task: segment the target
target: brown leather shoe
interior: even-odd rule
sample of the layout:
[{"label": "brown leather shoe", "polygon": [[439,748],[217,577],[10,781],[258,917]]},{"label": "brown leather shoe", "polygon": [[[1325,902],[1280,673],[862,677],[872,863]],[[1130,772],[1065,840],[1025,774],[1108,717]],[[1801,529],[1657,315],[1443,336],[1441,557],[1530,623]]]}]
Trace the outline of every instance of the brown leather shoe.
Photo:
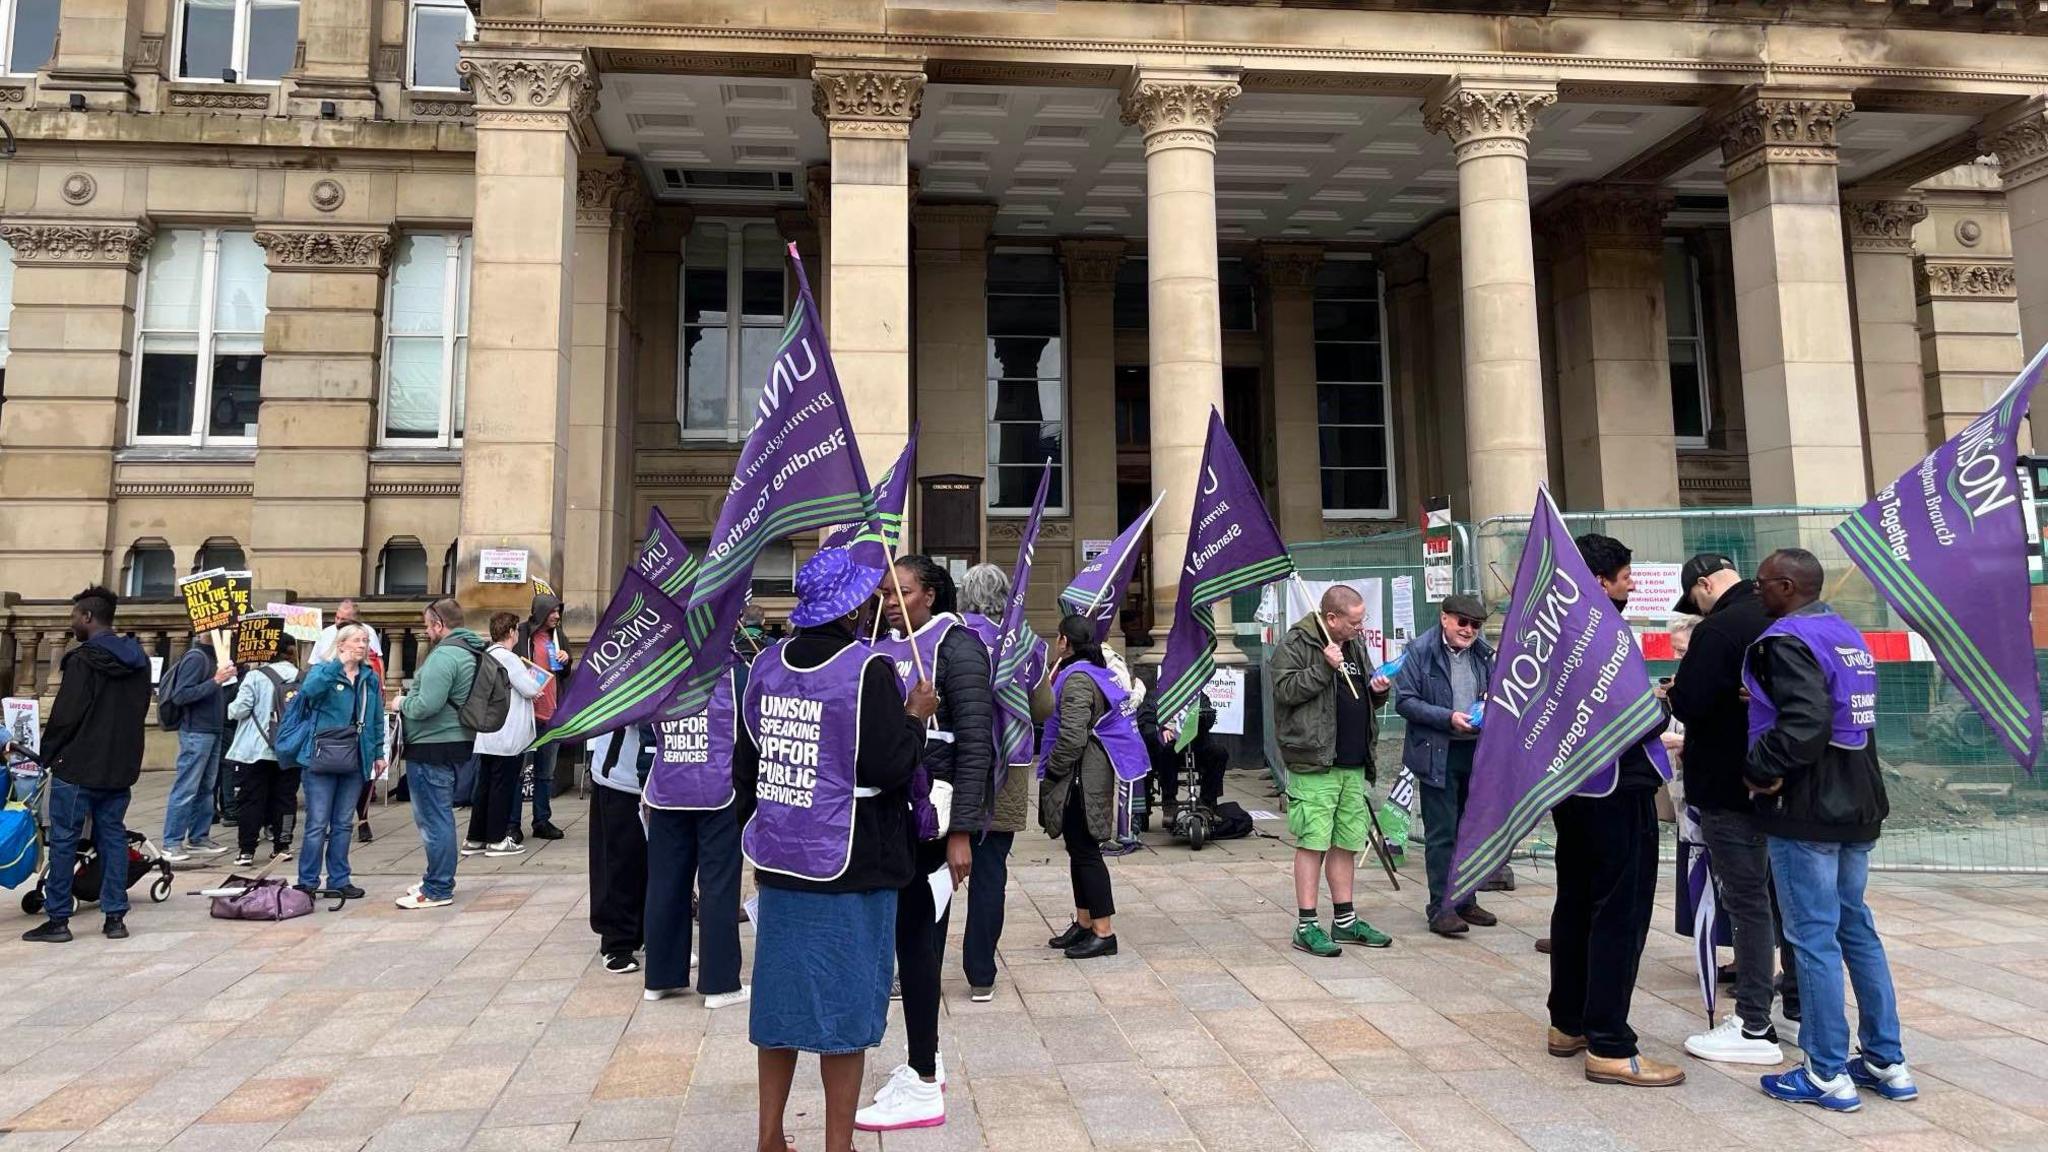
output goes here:
[{"label": "brown leather shoe", "polygon": [[1498,918],[1492,913],[1484,909],[1475,902],[1457,910],[1456,914],[1463,920],[1471,925],[1481,927],[1492,927],[1498,925]]},{"label": "brown leather shoe", "polygon": [[1573,1056],[1585,1051],[1589,1044],[1583,1035],[1570,1035],[1553,1026],[1548,1029],[1547,1048],[1550,1055],[1561,1058]]},{"label": "brown leather shoe", "polygon": [[1455,911],[1443,910],[1430,920],[1429,929],[1432,933],[1446,937],[1460,935],[1469,931],[1469,927],[1465,920]]},{"label": "brown leather shoe", "polygon": [[1585,1078],[1590,1082],[1639,1087],[1670,1087],[1683,1083],[1686,1075],[1684,1070],[1674,1065],[1660,1063],[1641,1056],[1613,1059],[1597,1057],[1588,1053],[1585,1059]]},{"label": "brown leather shoe", "polygon": [[1552,953],[1552,940],[1548,937],[1536,939],[1534,946],[1534,950],[1540,954],[1549,955]]}]

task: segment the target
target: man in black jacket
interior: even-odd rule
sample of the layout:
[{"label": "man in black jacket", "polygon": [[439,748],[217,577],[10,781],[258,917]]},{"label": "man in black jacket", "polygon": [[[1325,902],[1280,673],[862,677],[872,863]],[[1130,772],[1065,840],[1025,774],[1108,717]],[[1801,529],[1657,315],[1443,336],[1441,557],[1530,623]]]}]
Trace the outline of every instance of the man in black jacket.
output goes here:
[{"label": "man in black jacket", "polygon": [[[1875,747],[1878,682],[1875,663],[1861,634],[1820,599],[1825,571],[1805,549],[1782,549],[1765,559],[1757,575],[1758,592],[1774,622],[1746,657],[1745,682],[1751,697],[1750,743],[1743,779],[1758,799],[1758,817],[1769,840],[1773,874],[1804,990],[1800,1043],[1807,1061],[1790,1072],[1762,1077],[1762,1089],[1776,1099],[1852,1112],[1861,1106],[1859,1088],[1870,1088],[1888,1100],[1913,1100],[1919,1093],[1903,1056],[1896,996],[1884,949],[1864,897],[1869,857],[1889,808]],[[1845,964],[1859,1005],[1858,1054],[1850,1055],[1843,974]]]},{"label": "man in black jacket", "polygon": [[[1783,1061],[1770,1013],[1773,991],[1774,945],[1780,942],[1772,897],[1765,839],[1742,775],[1747,753],[1747,703],[1743,697],[1742,671],[1745,654],[1771,622],[1753,581],[1743,580],[1728,556],[1704,552],[1689,559],[1681,571],[1683,594],[1674,611],[1702,617],[1666,696],[1674,717],[1686,727],[1682,769],[1686,804],[1698,813],[1701,833],[1710,854],[1719,906],[1727,912],[1734,933],[1737,1012],[1709,1031],[1689,1038],[1684,1045],[1690,1055],[1710,1061],[1774,1065]],[[1784,991],[1789,1013],[1796,1012],[1797,990],[1788,957]]]},{"label": "man in black jacket", "polygon": [[22,936],[31,942],[68,942],[73,938],[67,923],[74,911],[73,878],[77,847],[89,816],[102,869],[99,903],[104,916],[103,933],[110,939],[126,939],[128,864],[125,816],[141,766],[145,722],[151,694],[148,658],[134,640],[111,631],[118,597],[96,585],[73,597],[71,632],[80,645],[63,657],[59,690],[42,737],[40,757],[51,773],[48,803],[50,840],[45,885],[46,922]]}]

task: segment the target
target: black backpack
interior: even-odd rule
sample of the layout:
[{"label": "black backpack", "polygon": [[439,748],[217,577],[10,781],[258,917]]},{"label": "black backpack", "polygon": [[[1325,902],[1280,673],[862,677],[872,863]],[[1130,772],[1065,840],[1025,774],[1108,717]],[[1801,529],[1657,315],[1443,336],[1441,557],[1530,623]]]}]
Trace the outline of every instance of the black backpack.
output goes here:
[{"label": "black backpack", "polygon": [[188,686],[188,679],[179,675],[186,666],[185,656],[170,664],[160,679],[157,691],[157,716],[160,727],[166,730],[176,730],[181,722],[185,713],[185,707],[171,702],[172,697]]},{"label": "black backpack", "polygon": [[300,682],[298,678],[288,681],[272,667],[265,665],[257,668],[256,672],[271,682],[272,690],[272,702],[268,717],[263,727],[265,741],[276,755],[278,729],[287,706],[300,692]]},{"label": "black backpack", "polygon": [[463,727],[476,734],[495,732],[504,726],[509,715],[512,690],[509,674],[501,663],[489,656],[487,648],[475,646],[465,640],[464,645],[472,654],[476,661],[471,688],[459,708],[458,717]]},{"label": "black backpack", "polygon": [[1208,840],[1215,841],[1249,837],[1254,831],[1254,821],[1242,806],[1235,802],[1223,801],[1217,805]]}]

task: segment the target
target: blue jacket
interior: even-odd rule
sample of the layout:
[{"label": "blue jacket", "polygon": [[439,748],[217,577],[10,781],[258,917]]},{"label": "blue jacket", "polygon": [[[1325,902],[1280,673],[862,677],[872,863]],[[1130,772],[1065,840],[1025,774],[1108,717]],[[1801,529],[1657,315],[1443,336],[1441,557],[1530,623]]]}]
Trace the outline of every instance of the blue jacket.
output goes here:
[{"label": "blue jacket", "polygon": [[169,702],[183,709],[176,728],[182,732],[219,734],[225,729],[227,699],[223,687],[212,679],[218,668],[214,653],[202,637],[195,637],[192,645],[172,668],[182,681],[179,689],[171,694]]},{"label": "blue jacket", "polygon": [[[360,667],[355,685],[351,686],[339,660],[313,666],[306,674],[299,696],[313,711],[314,732],[353,725],[360,711],[365,719],[359,742],[361,765],[365,778],[369,778],[374,762],[384,758],[384,712],[380,681],[367,662]],[[359,695],[365,691],[370,695],[365,709],[359,702]]]},{"label": "blue jacket", "polygon": [[[1407,722],[1402,761],[1406,768],[1428,787],[1446,786],[1452,695],[1449,661],[1440,626],[1421,634],[1407,649],[1407,657],[1395,680],[1396,710]],[[1482,697],[1490,681],[1496,650],[1483,638],[1475,638],[1472,650],[1479,659],[1479,686]]]}]

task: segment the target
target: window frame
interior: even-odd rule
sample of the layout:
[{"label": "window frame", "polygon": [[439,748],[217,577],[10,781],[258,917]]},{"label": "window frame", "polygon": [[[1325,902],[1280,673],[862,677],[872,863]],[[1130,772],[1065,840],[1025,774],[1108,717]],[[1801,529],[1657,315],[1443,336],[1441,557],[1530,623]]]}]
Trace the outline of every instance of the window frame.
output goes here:
[{"label": "window frame", "polygon": [[1689,343],[1694,346],[1698,385],[1701,434],[1697,437],[1677,434],[1675,409],[1673,413],[1674,446],[1683,449],[1703,449],[1709,447],[1713,430],[1712,383],[1708,352],[1709,339],[1700,280],[1700,261],[1685,236],[1665,235],[1664,243],[1667,256],[1674,247],[1685,260],[1693,321],[1693,336],[1672,336],[1669,315],[1672,301],[1666,300],[1667,392],[1671,385],[1671,366],[1670,349],[1673,344]]},{"label": "window frame", "polygon": [[[173,598],[177,595],[177,582],[180,578],[175,550],[159,536],[132,541],[124,560],[121,584],[123,597],[150,600]],[[141,575],[138,559],[144,554],[160,554],[168,559],[170,587],[160,595],[153,595],[140,588]]]},{"label": "window frame", "polygon": [[[11,77],[30,77],[38,74],[42,69],[26,72],[15,72],[12,65],[19,0],[0,0],[0,75]],[[43,69],[47,69],[54,59],[55,41],[53,36],[51,55],[44,60]],[[58,13],[61,21],[61,3]]]},{"label": "window frame", "polygon": [[[753,425],[741,410],[744,333],[748,327],[767,330],[770,325],[747,325],[744,317],[745,235],[748,227],[766,227],[780,239],[780,230],[771,218],[739,216],[712,216],[693,219],[691,230],[707,225],[722,225],[727,229],[725,325],[726,425],[721,429],[691,428],[688,424],[688,376],[687,317],[689,305],[687,290],[689,233],[684,234],[678,254],[675,383],[676,427],[683,444],[742,443]],[[789,273],[786,265],[776,269],[782,279],[782,320],[773,326],[778,332],[787,325],[791,306]],[[695,326],[705,329],[712,326],[700,323]]]},{"label": "window frame", "polygon": [[418,85],[414,83],[416,69],[417,19],[420,8],[440,8],[461,12],[466,19],[464,40],[474,40],[476,35],[476,20],[468,5],[461,0],[408,0],[406,18],[406,38],[403,85],[405,90],[416,92],[459,92],[468,90],[460,80],[454,86]]},{"label": "window frame", "polygon": [[[1024,255],[1050,258],[1053,262],[1055,289],[1053,296],[1059,328],[1055,337],[1059,346],[1058,424],[1061,449],[1061,483],[1057,502],[1049,496],[1044,515],[1064,516],[1069,514],[1074,463],[1071,436],[1071,384],[1065,268],[1056,250],[1024,244],[996,244],[989,249],[989,256]],[[1002,486],[996,482],[999,467],[1030,467],[1026,465],[1004,465],[990,457],[984,442],[984,515],[988,518],[1028,518],[1031,506],[1010,506],[993,503]],[[996,429],[995,406],[1001,378],[984,374],[984,409],[989,429]],[[996,338],[986,330],[986,319],[990,294],[984,282],[982,304],[984,315],[982,358],[985,364],[988,354],[987,341]]]},{"label": "window frame", "polygon": [[[193,394],[193,423],[189,433],[169,435],[142,435],[139,429],[146,340],[151,331],[146,324],[148,302],[149,260],[144,260],[137,290],[128,411],[128,444],[135,447],[250,448],[258,446],[257,434],[238,436],[215,435],[208,431],[213,390],[221,236],[229,232],[253,236],[253,229],[238,225],[169,226],[161,232],[192,231],[201,233],[201,251]],[[265,266],[265,310],[267,327],[267,270]],[[260,420],[261,397],[259,373],[258,411]],[[260,354],[267,360],[266,348]]]},{"label": "window frame", "polygon": [[398,280],[396,259],[385,277],[377,411],[377,443],[380,448],[433,450],[440,449],[460,450],[467,419],[459,430],[455,420],[456,369],[459,355],[465,368],[469,334],[468,309],[461,306],[473,267],[472,233],[461,231],[417,230],[400,233],[399,244],[413,237],[438,236],[444,240],[444,259],[449,265],[443,277],[441,374],[442,384],[436,435],[432,437],[390,437],[388,423],[392,360],[390,349],[394,334],[391,323]]},{"label": "window frame", "polygon": [[[1386,521],[1400,518],[1398,444],[1392,410],[1393,387],[1388,335],[1385,267],[1367,253],[1330,252],[1324,255],[1325,262],[1355,262],[1371,264],[1375,279],[1375,304],[1378,311],[1378,346],[1380,370],[1381,413],[1386,456],[1386,505],[1378,509],[1335,509],[1321,507],[1321,515],[1325,520]],[[1321,432],[1324,427],[1319,410],[1317,423],[1317,473],[1318,505],[1322,504],[1322,474],[1326,470],[1321,453]],[[1318,390],[1317,402],[1320,409],[1319,389],[1327,383],[1336,386],[1358,386],[1373,383],[1368,381],[1322,381],[1317,371],[1315,385]],[[1310,334],[1312,361],[1317,343],[1312,324]],[[1364,426],[1340,424],[1328,427],[1353,428]],[[1311,309],[1316,297],[1311,288]],[[1338,467],[1338,471],[1357,470]]]},{"label": "window frame", "polygon": [[[388,539],[378,554],[376,569],[376,594],[380,596],[406,596],[417,599],[430,597],[434,582],[431,561],[422,542],[411,536],[395,536]],[[416,552],[420,560],[421,580],[417,591],[392,591],[389,586],[390,580],[390,562],[394,548]]]},{"label": "window frame", "polygon": [[[304,0],[232,0],[234,8],[234,29],[230,51],[237,84],[276,86],[285,78],[262,79],[250,78],[247,68],[248,59],[250,12],[259,7],[294,7],[299,13],[297,42],[303,43]],[[178,0],[173,10],[172,51],[170,58],[170,80],[180,84],[227,84],[220,76],[186,76],[181,73],[186,22],[184,16],[190,0]]]}]

